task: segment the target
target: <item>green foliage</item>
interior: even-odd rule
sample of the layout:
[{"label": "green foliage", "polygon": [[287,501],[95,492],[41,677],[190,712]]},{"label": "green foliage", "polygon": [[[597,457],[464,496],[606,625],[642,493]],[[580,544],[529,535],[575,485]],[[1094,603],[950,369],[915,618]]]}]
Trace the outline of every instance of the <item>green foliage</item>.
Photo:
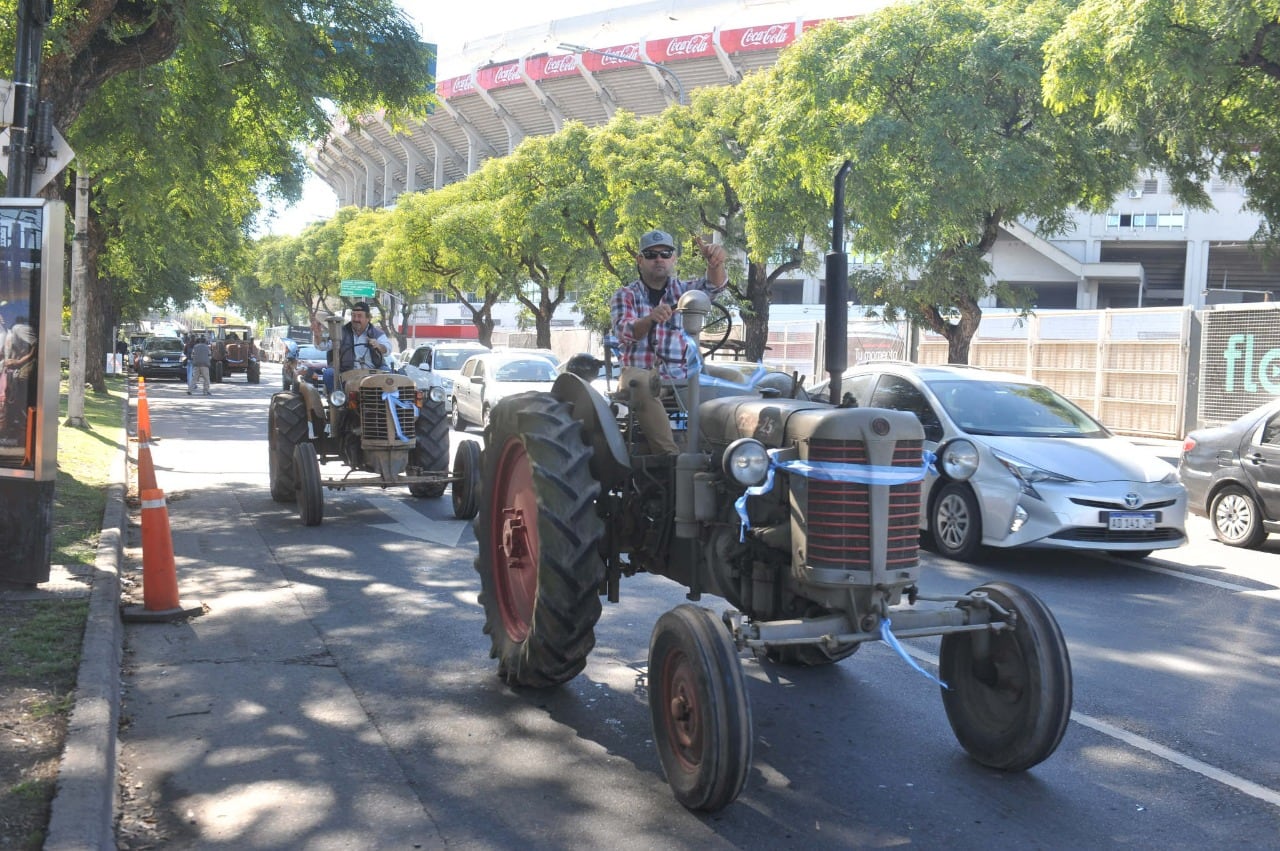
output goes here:
[{"label": "green foliage", "polygon": [[1264,236],[1274,240],[1280,213],[1280,5],[1274,0],[1220,0],[1192,3],[1181,0],[1087,0],[1078,5],[1046,46],[1045,92],[1057,110],[1089,110],[1115,130],[1129,132],[1146,161],[1169,174],[1182,200],[1194,206],[1208,206],[1204,185],[1215,173],[1240,181],[1248,194],[1246,205],[1266,218]]},{"label": "green foliage", "polygon": [[[1127,139],[1108,130],[1082,110],[1050,111],[1041,99],[1042,45],[1057,27],[1059,8],[1050,4],[1011,2],[980,5],[950,0],[894,5],[848,24],[827,24],[785,54],[776,67],[777,102],[784,104],[772,118],[754,168],[763,180],[771,167],[804,206],[793,218],[813,229],[819,220],[817,201],[830,199],[832,177],[842,159],[850,162],[846,211],[852,250],[880,261],[873,289],[860,293],[949,337],[953,361],[967,359],[967,339],[981,314],[978,302],[992,296],[1012,304],[1026,304],[1016,291],[992,279],[986,259],[1004,222],[1033,220],[1042,234],[1061,233],[1072,207],[1099,208],[1133,177],[1134,163],[1126,153]],[[778,210],[769,188],[753,187],[759,210]],[[958,328],[946,319],[954,310],[963,318]]]}]

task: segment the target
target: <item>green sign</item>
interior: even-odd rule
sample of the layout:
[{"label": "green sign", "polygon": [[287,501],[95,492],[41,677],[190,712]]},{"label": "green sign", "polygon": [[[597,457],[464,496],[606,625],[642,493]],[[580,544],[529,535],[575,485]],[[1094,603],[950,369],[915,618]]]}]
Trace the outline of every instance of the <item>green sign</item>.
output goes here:
[{"label": "green sign", "polygon": [[345,297],[353,297],[370,298],[375,295],[376,287],[374,281],[354,280],[344,280],[340,282],[340,296]]}]

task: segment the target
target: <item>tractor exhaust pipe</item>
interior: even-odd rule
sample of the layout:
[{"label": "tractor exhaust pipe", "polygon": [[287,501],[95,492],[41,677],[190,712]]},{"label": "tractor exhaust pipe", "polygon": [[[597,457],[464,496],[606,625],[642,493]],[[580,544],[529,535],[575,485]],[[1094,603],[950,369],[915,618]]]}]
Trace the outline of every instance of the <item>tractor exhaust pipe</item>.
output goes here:
[{"label": "tractor exhaust pipe", "polygon": [[844,218],[845,182],[852,165],[847,159],[838,170],[835,178],[832,223],[832,245],[825,258],[826,290],[825,319],[825,367],[829,377],[829,397],[833,404],[839,404],[841,399],[841,377],[848,364],[848,257],[844,249]]}]

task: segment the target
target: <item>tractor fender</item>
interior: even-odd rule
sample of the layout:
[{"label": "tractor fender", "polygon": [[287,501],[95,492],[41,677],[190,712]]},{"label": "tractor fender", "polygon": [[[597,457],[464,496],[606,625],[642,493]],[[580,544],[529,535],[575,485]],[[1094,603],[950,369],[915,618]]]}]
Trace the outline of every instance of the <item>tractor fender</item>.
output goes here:
[{"label": "tractor fender", "polygon": [[592,452],[590,466],[593,477],[608,491],[619,487],[630,475],[630,463],[621,430],[607,401],[601,394],[575,374],[565,372],[558,377],[552,387],[551,393],[558,400],[571,405],[573,418],[581,422]]},{"label": "tractor fender", "polygon": [[307,382],[300,380],[296,382],[298,390],[303,399],[310,418],[323,423],[326,419],[325,409],[321,397],[321,391]]}]

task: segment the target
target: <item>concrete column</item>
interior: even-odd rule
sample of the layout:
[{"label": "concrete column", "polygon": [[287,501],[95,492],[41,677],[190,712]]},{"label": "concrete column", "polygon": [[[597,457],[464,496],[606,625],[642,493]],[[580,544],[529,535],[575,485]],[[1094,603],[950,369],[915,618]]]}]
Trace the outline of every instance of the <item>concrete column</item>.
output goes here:
[{"label": "concrete column", "polygon": [[1204,291],[1208,288],[1207,271],[1209,256],[1209,243],[1204,240],[1188,240],[1186,244],[1183,303],[1198,310],[1204,308],[1206,300]]}]

